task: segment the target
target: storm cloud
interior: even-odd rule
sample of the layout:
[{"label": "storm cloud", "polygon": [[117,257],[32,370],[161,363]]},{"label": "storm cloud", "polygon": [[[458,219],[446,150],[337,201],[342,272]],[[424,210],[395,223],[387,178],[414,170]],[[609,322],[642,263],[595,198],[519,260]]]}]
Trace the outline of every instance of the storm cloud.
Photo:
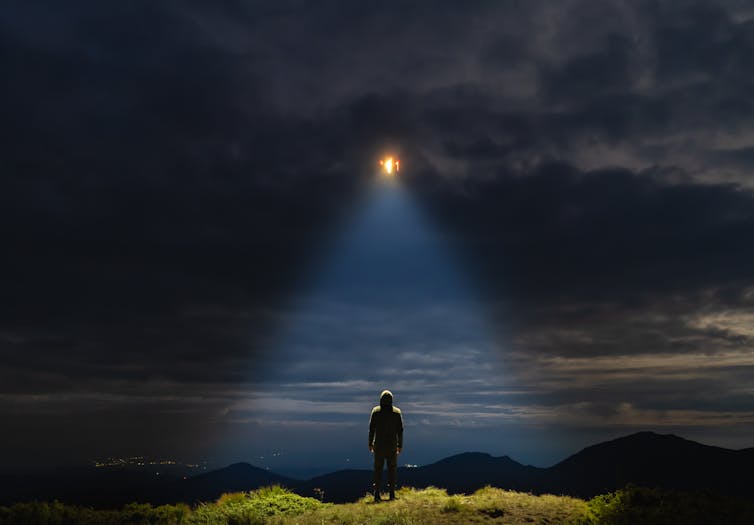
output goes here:
[{"label": "storm cloud", "polygon": [[[243,440],[297,424],[313,426],[324,436],[358,434],[381,381],[390,376],[419,441],[432,442],[433,429],[445,428],[445,436],[418,459],[460,449],[458,421],[531,440],[531,449],[505,436],[468,444],[529,461],[554,461],[565,448],[635,429],[666,429],[721,445],[748,447],[753,421],[754,261],[754,198],[751,173],[754,157],[754,10],[745,2],[316,2],[151,3],[33,2],[0,7],[0,57],[3,62],[0,220],[5,256],[0,261],[0,410],[12,431],[1,442],[22,457],[34,451],[41,460],[78,461],[121,451],[200,455],[216,448],[219,429],[244,427]],[[344,227],[367,204],[376,161],[386,149],[400,154],[402,184],[458,271],[468,279],[468,295],[424,295],[419,287],[406,286],[405,310],[389,312],[367,301],[321,303],[329,292],[302,301],[313,289],[312,271],[338,247]],[[333,345],[356,339],[392,341],[396,350],[394,371],[357,359],[345,362]],[[319,348],[316,353],[283,354],[284,337]],[[556,446],[540,436],[543,428],[559,428],[565,438]],[[348,315],[364,323],[360,333],[337,322]],[[61,437],[54,447],[40,437],[54,430]],[[446,320],[468,319],[454,335]],[[487,335],[463,331],[480,324],[490,327]],[[283,355],[297,355],[298,366],[284,366]],[[296,447],[283,429],[279,440]]]}]

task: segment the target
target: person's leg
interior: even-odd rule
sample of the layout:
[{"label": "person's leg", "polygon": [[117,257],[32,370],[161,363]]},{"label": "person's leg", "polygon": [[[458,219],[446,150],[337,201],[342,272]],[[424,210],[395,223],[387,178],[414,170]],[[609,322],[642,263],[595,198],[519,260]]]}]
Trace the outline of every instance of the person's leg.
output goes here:
[{"label": "person's leg", "polygon": [[376,450],[374,452],[374,468],[373,477],[374,475],[373,489],[374,501],[380,501],[381,499],[380,494],[381,480],[384,460],[385,458],[383,454],[380,451]]},{"label": "person's leg", "polygon": [[397,472],[397,455],[395,451],[394,451],[386,457],[387,461],[388,471],[389,493],[391,500],[395,499],[395,495]]}]

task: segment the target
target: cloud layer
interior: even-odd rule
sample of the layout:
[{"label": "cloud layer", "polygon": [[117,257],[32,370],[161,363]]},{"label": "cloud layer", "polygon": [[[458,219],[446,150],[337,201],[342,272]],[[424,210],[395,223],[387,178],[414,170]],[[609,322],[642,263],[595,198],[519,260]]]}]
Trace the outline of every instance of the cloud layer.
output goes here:
[{"label": "cloud layer", "polygon": [[[71,461],[128,451],[197,455],[222,448],[222,436],[236,436],[235,458],[267,431],[295,449],[285,426],[311,424],[326,441],[352,427],[354,439],[387,370],[363,377],[364,360],[342,362],[344,340],[392,341],[396,352],[395,386],[419,441],[435,444],[424,457],[464,448],[457,421],[491,430],[471,445],[541,463],[594,439],[640,428],[666,429],[719,444],[745,447],[752,428],[752,356],[754,200],[750,173],[754,162],[754,12],[746,2],[379,2],[337,2],[130,3],[122,6],[34,1],[0,10],[0,55],[3,60],[0,225],[6,255],[0,262],[0,355],[0,412],[13,430],[0,443],[21,457],[38,450],[40,460]],[[331,291],[354,284],[332,258],[348,225],[367,204],[375,160],[387,149],[400,152],[406,188],[454,268],[404,290],[404,309]],[[555,446],[541,435],[555,427],[563,438]],[[290,351],[301,360],[287,369],[278,360]],[[442,287],[461,274],[469,283]],[[358,245],[345,253],[371,253]],[[43,436],[58,435],[54,448]]]}]

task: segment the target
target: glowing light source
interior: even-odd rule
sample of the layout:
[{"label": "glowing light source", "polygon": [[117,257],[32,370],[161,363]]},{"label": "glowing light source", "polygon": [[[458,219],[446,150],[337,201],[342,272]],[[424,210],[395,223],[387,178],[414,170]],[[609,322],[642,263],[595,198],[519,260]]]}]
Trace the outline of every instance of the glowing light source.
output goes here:
[{"label": "glowing light source", "polygon": [[387,176],[393,176],[399,172],[400,161],[391,157],[387,157],[380,160],[380,164],[383,168]]}]

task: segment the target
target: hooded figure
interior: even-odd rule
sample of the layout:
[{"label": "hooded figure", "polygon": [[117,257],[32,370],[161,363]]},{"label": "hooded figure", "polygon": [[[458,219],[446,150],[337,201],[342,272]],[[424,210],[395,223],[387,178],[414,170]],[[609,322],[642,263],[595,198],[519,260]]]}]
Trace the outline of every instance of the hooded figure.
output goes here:
[{"label": "hooded figure", "polygon": [[381,501],[380,492],[383,463],[387,461],[388,471],[388,487],[391,500],[395,499],[396,473],[397,469],[397,455],[401,452],[403,445],[403,426],[401,410],[393,405],[393,394],[385,389],[380,395],[380,405],[373,408],[371,414],[369,428],[369,450],[374,453],[374,495],[375,501]]}]

